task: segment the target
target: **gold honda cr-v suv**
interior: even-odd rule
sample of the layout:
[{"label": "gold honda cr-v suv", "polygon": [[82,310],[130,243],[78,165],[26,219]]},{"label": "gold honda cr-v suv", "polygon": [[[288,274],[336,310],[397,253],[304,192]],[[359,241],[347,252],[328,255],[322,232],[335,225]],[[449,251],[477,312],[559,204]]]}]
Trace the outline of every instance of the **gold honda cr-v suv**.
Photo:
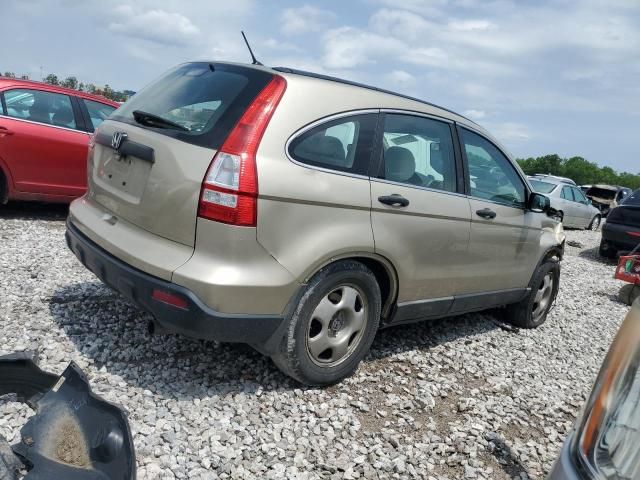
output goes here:
[{"label": "gold honda cr-v suv", "polygon": [[81,262],[103,281],[153,315],[150,329],[227,342],[246,342],[273,359],[280,369],[301,382],[317,385],[330,384],[350,375],[367,352],[379,327],[504,306],[507,318],[519,327],[535,327],[543,323],[558,291],[564,236],[561,225],[547,215],[549,199],[533,192],[524,175],[496,141],[477,124],[450,111],[419,100],[359,84],[290,69],[212,62],[181,64],[138,93],[98,128],[89,147],[87,194],[71,204],[66,242]]}]

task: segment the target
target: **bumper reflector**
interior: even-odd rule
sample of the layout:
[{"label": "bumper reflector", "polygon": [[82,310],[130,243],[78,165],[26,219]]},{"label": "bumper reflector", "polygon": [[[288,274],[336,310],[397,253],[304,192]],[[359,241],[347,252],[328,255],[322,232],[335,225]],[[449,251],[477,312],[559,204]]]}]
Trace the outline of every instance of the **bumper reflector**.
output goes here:
[{"label": "bumper reflector", "polygon": [[163,291],[162,290],[154,289],[152,292],[152,298],[157,301],[185,310],[188,310],[188,305],[187,300],[182,297],[172,293]]}]

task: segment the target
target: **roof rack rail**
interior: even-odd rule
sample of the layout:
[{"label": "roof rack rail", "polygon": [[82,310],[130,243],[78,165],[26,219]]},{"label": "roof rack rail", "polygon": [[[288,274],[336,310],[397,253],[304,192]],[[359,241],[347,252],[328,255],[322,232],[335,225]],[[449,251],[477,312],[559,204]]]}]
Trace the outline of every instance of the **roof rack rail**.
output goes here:
[{"label": "roof rack rail", "polygon": [[411,96],[369,85],[332,76],[286,67],[274,67],[271,69],[284,73],[288,73],[320,79],[355,86],[388,94],[414,101],[440,109],[456,115],[474,124],[479,126],[476,122],[454,111],[436,104]]}]

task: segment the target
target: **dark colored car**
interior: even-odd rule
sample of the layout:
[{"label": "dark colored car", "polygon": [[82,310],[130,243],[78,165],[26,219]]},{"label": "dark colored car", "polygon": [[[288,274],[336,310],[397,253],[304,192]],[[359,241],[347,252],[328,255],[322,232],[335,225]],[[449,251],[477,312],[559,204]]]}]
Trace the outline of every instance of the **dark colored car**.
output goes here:
[{"label": "dark colored car", "polygon": [[0,77],[0,204],[5,203],[10,199],[21,200],[34,200],[67,203],[85,193],[87,184],[86,162],[90,137],[96,127],[118,107],[118,103],[99,96],[38,82]]},{"label": "dark colored car", "polygon": [[616,336],[604,361],[589,398],[582,413],[565,442],[560,455],[548,480],[640,480],[640,300],[636,300]]},{"label": "dark colored car", "polygon": [[620,252],[630,251],[640,243],[640,188],[625,199],[622,204],[610,211],[606,222],[602,228],[602,238],[599,250],[601,255],[609,258],[613,258]]}]

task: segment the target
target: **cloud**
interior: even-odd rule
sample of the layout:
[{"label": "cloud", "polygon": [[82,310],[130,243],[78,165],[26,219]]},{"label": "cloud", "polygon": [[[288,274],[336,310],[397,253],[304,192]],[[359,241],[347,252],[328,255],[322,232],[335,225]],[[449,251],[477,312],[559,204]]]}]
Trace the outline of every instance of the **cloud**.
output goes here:
[{"label": "cloud", "polygon": [[527,126],[523,124],[515,122],[501,122],[503,123],[489,124],[485,125],[499,141],[513,145],[516,144],[520,144],[528,141],[532,138],[532,134]]},{"label": "cloud", "polygon": [[484,110],[470,109],[464,111],[463,110],[463,115],[473,120],[480,120],[486,117],[486,113]]},{"label": "cloud", "polygon": [[177,46],[183,46],[193,43],[200,31],[191,21],[188,17],[178,13],[172,13],[159,9],[139,11],[128,5],[120,5],[113,10],[114,20],[108,24],[108,29],[119,34],[151,41],[166,45]]},{"label": "cloud", "polygon": [[326,28],[336,17],[333,12],[308,5],[296,8],[288,8],[283,11],[281,15],[281,31],[286,35],[294,35],[320,31]]},{"label": "cloud", "polygon": [[372,63],[376,63],[378,59],[395,55],[403,50],[404,44],[398,40],[351,27],[342,27],[327,32],[324,37],[324,50],[323,63],[325,67],[330,69],[353,68]]},{"label": "cloud", "polygon": [[456,21],[449,22],[449,29],[456,31],[484,31],[489,30],[496,27],[493,23],[485,20],[461,20]]},{"label": "cloud", "polygon": [[403,70],[395,70],[390,73],[386,77],[388,82],[392,84],[404,87],[408,87],[413,86],[416,82],[416,77],[413,75]]}]

